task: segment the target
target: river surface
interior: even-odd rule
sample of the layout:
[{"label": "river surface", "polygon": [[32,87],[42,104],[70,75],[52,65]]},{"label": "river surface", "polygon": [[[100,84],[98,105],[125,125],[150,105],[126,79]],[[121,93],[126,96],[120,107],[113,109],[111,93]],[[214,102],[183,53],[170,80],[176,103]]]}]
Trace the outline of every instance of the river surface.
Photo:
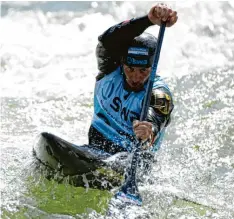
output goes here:
[{"label": "river surface", "polygon": [[[87,212],[83,214],[67,206],[66,211],[61,211],[56,204],[51,207],[49,198],[42,198],[40,187],[32,188],[32,184],[39,186],[41,181],[35,178],[33,165],[32,148],[39,133],[43,131],[49,131],[77,144],[87,143],[87,134],[93,111],[93,91],[97,69],[95,50],[98,35],[111,26],[126,19],[146,14],[154,2],[1,2],[0,37],[1,47],[0,51],[1,61],[0,88],[1,106],[1,184],[1,218],[102,218],[102,213],[87,203]],[[144,200],[144,211],[149,212],[150,218],[203,218],[228,219],[234,218],[234,22],[234,5],[232,1],[215,2],[209,1],[203,2],[179,1],[171,2],[171,6],[177,10],[179,18],[176,25],[166,29],[159,65],[159,73],[169,85],[173,93],[175,104],[171,122],[161,149],[156,156],[157,162],[151,176],[151,182],[139,188]],[[129,210],[127,218],[144,218],[144,214],[136,216],[142,210],[133,208]],[[149,27],[148,32],[158,35],[159,27]],[[73,193],[76,189],[66,187],[63,196]],[[44,191],[56,186],[43,182]],[[53,201],[59,199],[54,191]],[[40,194],[40,204],[35,194]],[[65,199],[70,203],[70,196]]]}]

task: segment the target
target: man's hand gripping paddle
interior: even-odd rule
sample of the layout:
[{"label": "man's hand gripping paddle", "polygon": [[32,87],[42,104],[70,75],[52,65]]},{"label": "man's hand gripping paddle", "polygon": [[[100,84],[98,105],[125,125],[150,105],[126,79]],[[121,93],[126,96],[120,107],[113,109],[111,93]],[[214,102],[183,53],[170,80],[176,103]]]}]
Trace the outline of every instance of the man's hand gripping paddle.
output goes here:
[{"label": "man's hand gripping paddle", "polygon": [[[123,202],[141,206],[142,204],[142,199],[139,193],[139,192],[136,181],[136,171],[142,145],[142,142],[139,140],[135,147],[133,154],[131,165],[131,166],[128,170],[126,178],[124,183],[119,190],[120,191],[115,194],[115,198],[122,200]],[[145,121],[146,119],[150,103],[151,95],[153,87],[153,85],[156,74],[159,58],[164,35],[166,24],[165,22],[161,24],[158,36],[157,44],[154,57],[154,61],[152,67],[151,73],[148,82],[146,90],[146,94],[144,98],[143,107],[141,112],[140,121]]]}]

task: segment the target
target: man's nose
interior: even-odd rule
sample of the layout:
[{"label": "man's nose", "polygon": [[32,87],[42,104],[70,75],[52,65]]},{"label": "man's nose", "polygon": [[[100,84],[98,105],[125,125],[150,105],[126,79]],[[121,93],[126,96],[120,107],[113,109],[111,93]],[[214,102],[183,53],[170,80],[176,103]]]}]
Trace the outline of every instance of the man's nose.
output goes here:
[{"label": "man's nose", "polygon": [[141,72],[138,70],[137,69],[134,73],[133,82],[139,82],[143,80]]}]

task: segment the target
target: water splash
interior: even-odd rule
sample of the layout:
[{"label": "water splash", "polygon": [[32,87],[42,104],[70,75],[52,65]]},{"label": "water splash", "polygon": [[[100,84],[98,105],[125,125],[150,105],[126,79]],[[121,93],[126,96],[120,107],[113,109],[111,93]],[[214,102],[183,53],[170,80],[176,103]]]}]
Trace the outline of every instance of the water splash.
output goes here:
[{"label": "water splash", "polygon": [[[38,133],[46,130],[79,144],[87,143],[87,133],[93,110],[92,98],[96,72],[95,49],[98,35],[113,24],[132,17],[145,14],[153,3],[149,2],[68,2],[2,2],[0,24],[2,28],[1,35],[1,162],[1,185],[3,214],[11,216],[15,214],[19,216],[42,215],[46,218],[72,218],[77,217],[102,218],[103,216],[91,209],[84,215],[73,216],[61,213],[57,214],[45,212],[38,205],[34,205],[35,195],[26,200],[22,192],[27,190],[25,184],[27,176],[33,173],[28,172],[32,146]],[[157,164],[152,172],[151,183],[139,187],[145,203],[138,216],[147,212],[150,218],[211,218],[224,219],[233,218],[234,188],[234,158],[233,99],[234,77],[233,73],[234,43],[234,6],[232,2],[211,2],[171,2],[179,14],[178,24],[166,31],[160,62],[160,73],[170,85],[175,101],[175,108],[172,121],[162,148],[157,155]],[[125,213],[125,217],[137,218],[135,212],[140,209],[128,208]],[[159,28],[149,28],[148,31],[156,35]],[[28,207],[19,210],[26,202]]]}]

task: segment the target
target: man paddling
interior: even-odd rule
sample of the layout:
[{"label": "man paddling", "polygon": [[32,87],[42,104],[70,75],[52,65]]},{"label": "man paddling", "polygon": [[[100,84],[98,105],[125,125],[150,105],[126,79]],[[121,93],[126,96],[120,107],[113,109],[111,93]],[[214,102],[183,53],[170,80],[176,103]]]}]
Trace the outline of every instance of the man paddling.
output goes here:
[{"label": "man paddling", "polygon": [[[123,174],[127,162],[126,158],[128,154],[136,146],[135,142],[140,138],[144,143],[142,149],[146,149],[141,154],[151,155],[147,159],[152,157],[150,151],[157,151],[160,145],[164,132],[170,121],[170,116],[173,109],[173,105],[172,96],[168,87],[162,79],[158,76],[155,78],[148,115],[146,121],[139,122],[139,120],[145,94],[147,81],[151,72],[151,67],[156,46],[157,40],[154,36],[143,32],[149,27],[155,24],[160,25],[162,21],[167,21],[168,28],[177,22],[177,13],[164,5],[158,4],[150,9],[148,15],[120,23],[110,28],[99,37],[99,42],[96,49],[99,72],[96,78],[96,82],[94,96],[94,116],[89,131],[89,145],[78,146],[50,133],[45,132],[41,133],[39,138],[33,149],[34,156],[42,163],[56,171],[56,173],[61,172],[63,176],[70,175],[69,179],[73,185],[80,186],[87,186],[88,179],[90,187],[108,189],[121,184],[121,178],[118,173]],[[112,177],[108,178],[105,173],[105,167],[110,168],[115,171],[119,177]],[[146,172],[151,169],[147,166],[152,162],[144,162],[146,159],[139,159],[143,161]],[[87,180],[83,180],[84,174]]]},{"label": "man paddling", "polygon": [[96,78],[94,97],[94,113],[91,125],[89,131],[89,145],[109,153],[114,154],[118,152],[131,152],[137,138],[144,142],[144,148],[153,151],[157,151],[160,146],[166,128],[170,121],[170,116],[173,109],[173,102],[171,93],[166,83],[158,76],[155,78],[147,120],[140,122],[139,119],[145,94],[147,81],[149,77],[150,73],[157,41],[156,37],[148,33],[143,33],[147,28],[153,25],[160,25],[162,22],[167,21],[167,28],[172,26],[178,21],[177,12],[162,4],[158,4],[150,9],[149,13],[145,16],[125,21],[111,27],[98,37],[99,42],[97,46],[96,51],[99,73]]}]

